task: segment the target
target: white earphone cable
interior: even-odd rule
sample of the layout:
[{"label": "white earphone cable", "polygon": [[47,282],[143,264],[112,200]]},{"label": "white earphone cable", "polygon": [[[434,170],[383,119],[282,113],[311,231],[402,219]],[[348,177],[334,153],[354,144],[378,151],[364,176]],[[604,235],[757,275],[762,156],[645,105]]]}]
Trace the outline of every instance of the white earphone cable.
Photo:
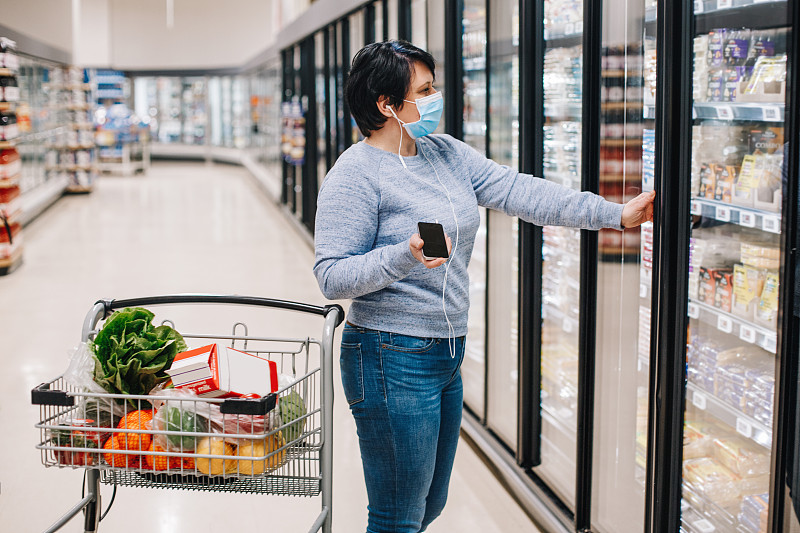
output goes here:
[{"label": "white earphone cable", "polygon": [[439,183],[445,192],[450,205],[456,227],[456,236],[452,251],[449,258],[446,263],[442,294],[442,304],[443,310],[448,326],[448,346],[451,358],[455,358],[455,331],[449,319],[446,308],[445,294],[450,263],[451,263],[456,253],[459,239],[459,228],[457,216],[451,198],[450,192],[441,180],[437,170],[430,160],[425,152],[422,148],[422,143],[420,143],[419,149],[429,164],[433,169]]}]

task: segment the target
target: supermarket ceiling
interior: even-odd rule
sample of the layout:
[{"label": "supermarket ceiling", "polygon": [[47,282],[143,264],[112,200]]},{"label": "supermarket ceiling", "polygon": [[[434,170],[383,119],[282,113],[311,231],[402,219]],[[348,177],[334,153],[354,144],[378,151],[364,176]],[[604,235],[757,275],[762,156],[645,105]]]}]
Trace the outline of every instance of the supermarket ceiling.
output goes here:
[{"label": "supermarket ceiling", "polygon": [[293,20],[311,4],[308,0],[161,0],[0,0],[3,26],[70,54],[75,65],[91,67],[111,67],[122,70],[218,69],[239,67],[272,44],[279,29]]}]

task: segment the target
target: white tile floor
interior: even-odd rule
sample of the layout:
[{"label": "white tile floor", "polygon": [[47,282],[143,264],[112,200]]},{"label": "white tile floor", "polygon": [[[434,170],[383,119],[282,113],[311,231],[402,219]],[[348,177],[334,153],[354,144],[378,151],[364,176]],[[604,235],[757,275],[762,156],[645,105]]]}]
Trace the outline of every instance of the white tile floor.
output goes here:
[{"label": "white tile floor", "polygon": [[[36,450],[38,409],[30,404],[30,388],[58,376],[67,366],[68,350],[78,343],[84,315],[99,297],[121,298],[181,292],[231,293],[264,296],[324,304],[311,271],[313,254],[278,209],[262,195],[244,169],[223,165],[156,163],[146,177],[102,177],[93,195],[65,197],[24,230],[25,244],[24,265],[10,276],[0,277],[0,431],[4,436],[0,456],[0,531],[34,532],[42,530],[79,500],[82,471],[42,467]],[[220,530],[294,532],[307,531],[320,506],[317,499],[120,488],[113,507],[100,531],[164,533]],[[429,532],[537,532],[536,528],[466,444],[459,447],[448,506]],[[354,426],[344,401],[335,403],[334,476],[334,531],[338,533],[365,531],[366,500]],[[266,321],[277,336],[316,335],[317,322],[312,326],[292,314]],[[63,531],[82,532],[82,521],[77,517]],[[185,318],[201,320],[201,307],[192,307]],[[337,376],[335,397],[343,398]],[[103,485],[105,504],[112,490]]]}]

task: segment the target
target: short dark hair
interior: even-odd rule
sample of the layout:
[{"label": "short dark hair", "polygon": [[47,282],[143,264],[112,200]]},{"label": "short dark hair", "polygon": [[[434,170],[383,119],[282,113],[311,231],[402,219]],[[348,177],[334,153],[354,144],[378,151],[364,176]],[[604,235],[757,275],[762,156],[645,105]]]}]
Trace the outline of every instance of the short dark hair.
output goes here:
[{"label": "short dark hair", "polygon": [[401,107],[410,86],[414,62],[418,61],[425,65],[435,76],[435,62],[432,55],[404,40],[391,40],[383,42],[368,44],[355,54],[345,87],[345,97],[351,113],[363,135],[369,136],[386,122],[387,118],[379,112],[376,104],[380,97],[385,96],[394,108]]}]

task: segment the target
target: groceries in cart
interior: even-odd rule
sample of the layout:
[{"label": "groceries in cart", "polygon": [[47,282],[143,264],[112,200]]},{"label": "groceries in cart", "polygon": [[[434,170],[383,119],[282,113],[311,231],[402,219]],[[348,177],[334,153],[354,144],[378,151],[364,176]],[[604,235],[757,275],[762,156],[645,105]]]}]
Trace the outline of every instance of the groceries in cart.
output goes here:
[{"label": "groceries in cart", "polygon": [[47,429],[48,440],[57,464],[65,466],[109,468],[142,473],[167,473],[196,476],[257,476],[271,472],[286,464],[290,448],[302,452],[306,438],[307,406],[303,396],[308,387],[304,380],[281,372],[276,361],[259,352],[240,350],[218,343],[212,343],[190,349],[182,335],[169,325],[154,326],[152,312],[139,306],[114,312],[92,340],[81,344],[74,352],[63,380],[72,391],[74,406],[59,413]]}]

